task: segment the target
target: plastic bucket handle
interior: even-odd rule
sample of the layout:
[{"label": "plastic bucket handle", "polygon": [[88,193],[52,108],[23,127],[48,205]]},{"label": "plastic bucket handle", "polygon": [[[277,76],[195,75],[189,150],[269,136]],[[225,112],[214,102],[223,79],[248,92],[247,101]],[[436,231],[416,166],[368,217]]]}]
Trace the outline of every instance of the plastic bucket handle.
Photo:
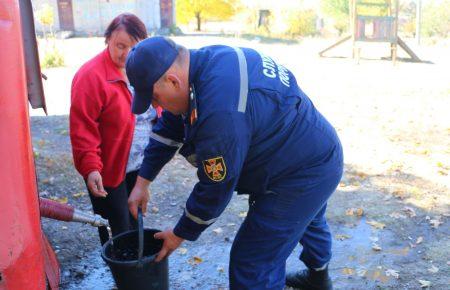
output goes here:
[{"label": "plastic bucket handle", "polygon": [[144,237],[144,233],[143,218],[142,211],[140,207],[138,207],[138,244],[139,242],[138,249],[138,262],[137,266],[140,267],[144,266],[143,265],[142,260],[143,255]]}]

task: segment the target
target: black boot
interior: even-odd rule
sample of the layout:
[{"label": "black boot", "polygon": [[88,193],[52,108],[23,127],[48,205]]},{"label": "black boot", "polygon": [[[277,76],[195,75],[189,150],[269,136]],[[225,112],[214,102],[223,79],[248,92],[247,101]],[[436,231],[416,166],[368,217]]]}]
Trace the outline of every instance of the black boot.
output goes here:
[{"label": "black boot", "polygon": [[299,272],[288,274],[286,277],[286,286],[298,289],[305,290],[333,290],[331,278],[329,277],[328,270],[327,266],[325,269],[317,271],[312,269],[307,269]]}]

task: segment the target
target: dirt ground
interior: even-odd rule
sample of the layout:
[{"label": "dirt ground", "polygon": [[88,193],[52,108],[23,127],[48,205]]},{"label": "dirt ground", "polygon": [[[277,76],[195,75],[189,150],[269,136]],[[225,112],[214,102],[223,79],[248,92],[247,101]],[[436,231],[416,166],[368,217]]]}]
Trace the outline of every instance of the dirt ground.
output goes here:
[{"label": "dirt ground", "polygon": [[[333,257],[330,268],[336,289],[450,289],[450,118],[449,43],[442,43],[431,46],[412,46],[425,63],[398,62],[395,66],[389,61],[379,59],[388,55],[388,45],[363,45],[360,64],[346,57],[350,55],[350,45],[344,46],[331,52],[329,58],[319,58],[316,53],[333,40],[312,39],[293,44],[265,43],[258,39],[246,40],[212,37],[179,37],[174,40],[191,48],[216,43],[255,47],[271,56],[294,72],[301,87],[310,97],[318,108],[336,127],[344,145],[346,170],[343,179],[329,203],[327,215],[333,234]],[[92,211],[83,181],[73,167],[68,130],[68,117],[70,82],[78,67],[104,47],[101,38],[77,38],[57,42],[66,56],[66,67],[44,70],[49,79],[45,84],[49,116],[45,116],[39,111],[31,111],[32,134],[41,196],[69,203],[81,210]],[[221,217],[195,243],[187,242],[170,257],[170,289],[226,289],[228,284],[228,253],[235,234],[248,209],[246,196],[235,196]],[[108,271],[100,256],[100,247],[96,229],[86,225],[43,219],[43,226],[57,253],[62,268],[62,289],[112,289],[114,284]],[[146,227],[163,229],[175,225],[196,178],[194,169],[178,155],[166,167],[151,187],[152,196],[145,222]],[[287,261],[288,270],[299,269],[304,266],[297,260],[300,250],[300,245]]]}]

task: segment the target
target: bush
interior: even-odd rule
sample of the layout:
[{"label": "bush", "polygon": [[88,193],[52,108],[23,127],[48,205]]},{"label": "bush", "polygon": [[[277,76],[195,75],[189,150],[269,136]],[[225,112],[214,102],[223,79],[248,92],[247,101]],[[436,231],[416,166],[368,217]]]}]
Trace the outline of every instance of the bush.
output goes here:
[{"label": "bush", "polygon": [[58,67],[63,66],[64,64],[64,58],[61,52],[55,47],[53,47],[46,52],[42,60],[41,61],[41,67],[45,68]]},{"label": "bush", "polygon": [[317,16],[313,9],[308,10],[294,11],[289,13],[287,19],[287,29],[286,33],[292,37],[297,36],[311,36],[316,34],[316,26]]},{"label": "bush", "polygon": [[423,8],[422,28],[422,32],[424,36],[433,37],[431,36],[443,37],[445,38],[450,36],[450,0],[444,0],[439,2],[435,1],[430,3]]}]

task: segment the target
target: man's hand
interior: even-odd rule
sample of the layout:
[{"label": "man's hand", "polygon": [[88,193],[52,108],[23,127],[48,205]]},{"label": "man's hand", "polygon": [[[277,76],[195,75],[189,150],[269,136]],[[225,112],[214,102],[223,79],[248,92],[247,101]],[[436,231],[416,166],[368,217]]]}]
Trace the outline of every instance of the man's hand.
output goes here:
[{"label": "man's hand", "polygon": [[137,209],[140,205],[143,215],[145,216],[147,209],[147,204],[150,198],[150,192],[148,188],[150,184],[150,181],[142,177],[138,176],[134,187],[128,199],[128,204],[129,210],[133,217],[137,220]]},{"label": "man's hand", "polygon": [[154,235],[155,239],[160,239],[164,240],[162,248],[158,254],[157,258],[154,261],[159,262],[170,255],[171,253],[179,247],[184,240],[174,234],[172,229],[169,229],[162,232],[159,232]]},{"label": "man's hand", "polygon": [[90,191],[95,197],[101,197],[105,198],[108,194],[104,189],[102,181],[102,177],[99,171],[93,171],[91,172],[90,172],[87,178],[87,184]]}]

